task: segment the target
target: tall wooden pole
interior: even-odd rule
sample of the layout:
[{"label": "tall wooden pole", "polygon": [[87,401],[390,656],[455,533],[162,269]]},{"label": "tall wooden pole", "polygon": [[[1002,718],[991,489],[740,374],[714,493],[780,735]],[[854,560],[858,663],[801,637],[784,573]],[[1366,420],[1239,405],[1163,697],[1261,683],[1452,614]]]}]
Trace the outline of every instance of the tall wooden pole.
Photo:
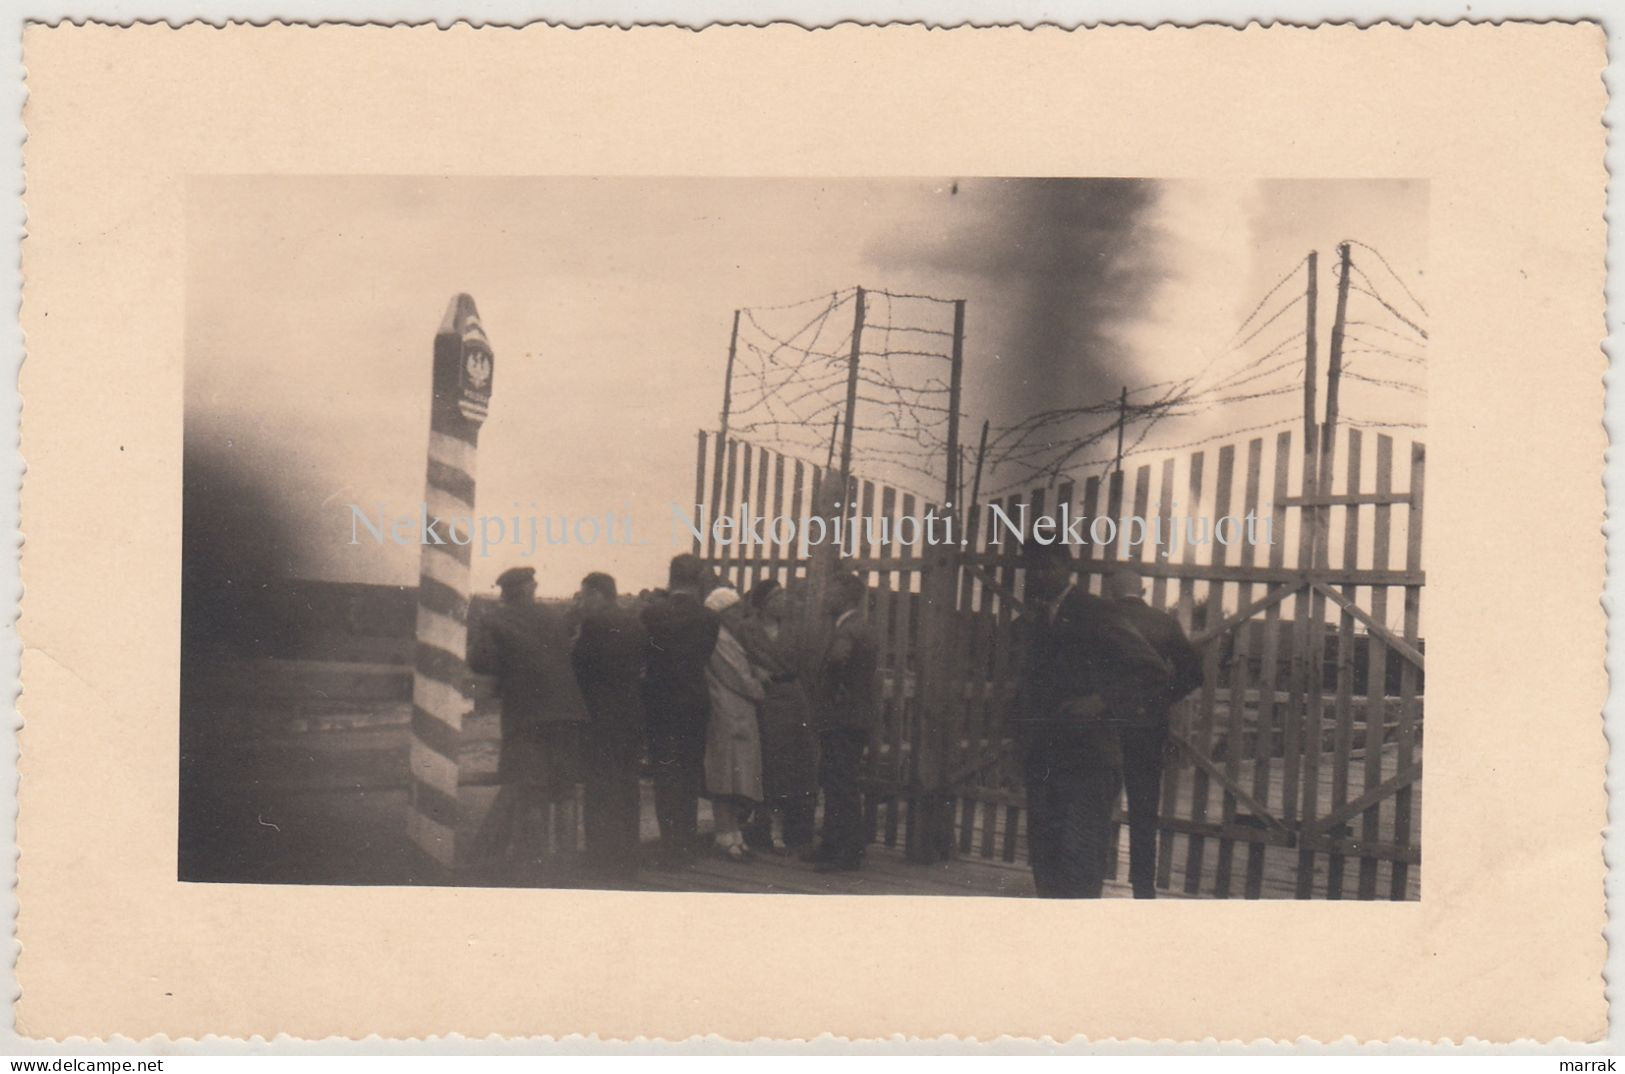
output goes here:
[{"label": "tall wooden pole", "polygon": [[[738,339],[741,310],[735,309],[733,318],[729,344],[722,404],[719,419],[719,432],[715,446],[711,502],[709,517],[713,518],[727,509],[721,502],[722,495],[725,457],[727,450],[731,404],[731,387]],[[712,532],[710,554],[715,554],[714,541],[714,532],[709,525],[707,530]]]},{"label": "tall wooden pole", "polygon": [[1122,467],[1127,416],[1127,397],[1128,389],[1124,385],[1121,390],[1119,406],[1119,417],[1117,433],[1117,445],[1114,472],[1121,473]]},{"label": "tall wooden pole", "polygon": [[[1301,593],[1295,597],[1295,649],[1303,654],[1301,669],[1294,670],[1294,690],[1302,699],[1302,712],[1289,712],[1287,718],[1303,720],[1297,739],[1303,756],[1293,759],[1300,782],[1297,807],[1303,824],[1311,824],[1319,809],[1319,766],[1323,703],[1323,650],[1325,630],[1325,599],[1317,590],[1312,595]],[[1308,276],[1306,326],[1305,415],[1299,552],[1299,569],[1315,567],[1321,562],[1326,516],[1317,502],[1322,491],[1318,464],[1320,431],[1315,410],[1317,380],[1318,251],[1308,256]],[[1307,898],[1312,894],[1315,850],[1300,846],[1296,897]]]},{"label": "tall wooden pole", "polygon": [[[440,527],[434,531],[439,544],[425,538],[421,553],[412,698],[408,838],[433,861],[446,868],[456,864],[459,776],[457,759],[463,720],[471,707],[466,659],[472,533],[459,536]],[[431,384],[432,398],[425,498],[426,520],[474,516],[478,432],[488,412],[494,368],[493,354],[471,297],[459,293],[450,304],[434,340]]]},{"label": "tall wooden pole", "polygon": [[854,426],[854,417],[857,400],[861,355],[861,342],[865,313],[865,291],[861,286],[856,288],[854,322],[851,342],[840,466],[841,481],[839,490],[843,507],[850,484]]},{"label": "tall wooden pole", "polygon": [[1318,293],[1318,251],[1310,251],[1307,261],[1306,322],[1304,411],[1304,426],[1306,459],[1312,459],[1312,443],[1316,438],[1317,325]]},{"label": "tall wooden pole", "polygon": [[962,299],[954,301],[954,314],[948,418],[944,510],[960,504],[961,466],[959,440],[959,426],[962,392],[963,354],[963,339],[966,302]]},{"label": "tall wooden pole", "polygon": [[[921,585],[920,643],[925,656],[918,685],[923,726],[914,761],[915,797],[911,812],[912,823],[906,853],[910,860],[930,864],[951,858],[953,851],[953,802],[948,770],[963,706],[956,684],[965,664],[958,657],[958,608],[960,593],[960,546],[951,543],[926,548]],[[955,301],[944,500],[940,510],[951,519],[959,516],[959,411],[961,405],[965,301]]]},{"label": "tall wooden pole", "polygon": [[1342,369],[1346,315],[1350,284],[1351,259],[1350,244],[1344,243],[1339,246],[1339,276],[1333,322],[1330,333],[1324,422],[1321,437],[1321,453],[1320,484],[1323,491],[1330,491],[1335,460],[1335,435],[1339,412],[1339,392]]}]

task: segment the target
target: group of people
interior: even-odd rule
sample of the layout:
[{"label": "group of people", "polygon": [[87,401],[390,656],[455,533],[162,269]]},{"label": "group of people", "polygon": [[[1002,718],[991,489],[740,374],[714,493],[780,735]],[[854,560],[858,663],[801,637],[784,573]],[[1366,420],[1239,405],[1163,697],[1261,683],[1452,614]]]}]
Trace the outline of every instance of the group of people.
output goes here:
[{"label": "group of people", "polygon": [[[584,578],[568,614],[536,602],[533,568],[513,568],[498,578],[501,601],[476,627],[468,652],[471,669],[496,676],[502,706],[498,793],[477,838],[476,858],[504,857],[514,845],[526,815],[539,806],[573,803],[578,783],[584,786],[586,858],[607,879],[629,881],[641,863],[639,781],[646,756],[652,773],[659,840],[652,850],[657,865],[678,868],[705,852],[744,862],[763,852],[800,855],[821,870],[857,869],[864,857],[858,768],[879,717],[877,645],[863,614],[865,587],[856,575],[836,574],[811,631],[788,591],[769,578],[742,593],[720,582],[699,558],[684,553],[671,560],[667,586],[623,604],[612,576],[596,572]],[[700,799],[710,800],[714,830],[702,837],[697,818]],[[818,791],[825,797],[822,830],[815,826]]]},{"label": "group of people", "polygon": [[[534,570],[516,567],[498,578],[503,600],[481,623],[468,653],[471,668],[496,675],[502,699],[501,788],[478,838],[480,856],[501,856],[511,847],[523,816],[537,804],[572,801],[583,783],[587,859],[615,879],[629,880],[640,864],[640,777],[646,757],[653,776],[658,865],[677,868],[706,852],[744,863],[764,852],[799,855],[822,870],[858,869],[866,847],[859,779],[862,756],[877,728],[880,707],[876,636],[865,619],[866,587],[856,574],[835,574],[818,615],[806,616],[778,582],[765,578],[743,593],[719,581],[702,560],[686,553],[671,560],[667,586],[623,605],[612,577],[598,572],[584,577],[568,617],[535,601]],[[1013,724],[1026,784],[1030,863],[1039,897],[1092,898],[1103,892],[1114,806],[1126,788],[1130,837],[1130,881],[1136,898],[1154,898],[1159,802],[1171,706],[1202,683],[1201,660],[1173,617],[1144,604],[1140,574],[1125,566],[1108,572],[1101,596],[1080,587],[1066,546],[1031,544],[1024,549],[1024,611],[1015,626],[1021,657]],[[702,797],[710,800],[714,830],[701,836],[697,808]],[[823,796],[822,828],[814,830],[819,791]]]}]

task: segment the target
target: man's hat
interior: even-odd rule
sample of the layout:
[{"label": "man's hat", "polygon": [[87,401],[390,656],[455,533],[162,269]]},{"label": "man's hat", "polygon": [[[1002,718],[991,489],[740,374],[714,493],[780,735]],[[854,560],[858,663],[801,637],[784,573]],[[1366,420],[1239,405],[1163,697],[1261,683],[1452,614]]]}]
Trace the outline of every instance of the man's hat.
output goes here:
[{"label": "man's hat", "polygon": [[503,590],[508,590],[534,581],[535,568],[530,567],[513,567],[503,572],[496,580],[497,586]]},{"label": "man's hat", "polygon": [[1042,542],[1034,536],[1029,535],[1022,543],[1020,550],[1021,559],[1029,563],[1048,563],[1054,561],[1071,561],[1073,557],[1068,545],[1059,541]]}]

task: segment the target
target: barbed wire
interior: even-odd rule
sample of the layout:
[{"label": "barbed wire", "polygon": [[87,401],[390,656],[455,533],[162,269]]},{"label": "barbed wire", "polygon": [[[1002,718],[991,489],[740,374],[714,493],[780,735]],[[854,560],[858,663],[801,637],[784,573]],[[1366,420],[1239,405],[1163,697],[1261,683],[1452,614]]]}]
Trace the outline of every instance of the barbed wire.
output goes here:
[{"label": "barbed wire", "polygon": [[[1203,409],[1275,397],[1300,390],[1296,384],[1269,385],[1268,379],[1300,369],[1304,360],[1300,356],[1269,366],[1270,361],[1307,335],[1303,328],[1276,341],[1261,354],[1249,355],[1244,349],[1307,297],[1307,286],[1264,317],[1265,310],[1307,260],[1307,256],[1280,278],[1246,316],[1227,347],[1213,355],[1195,375],[1126,390],[1119,399],[1045,411],[1001,429],[990,443],[991,471],[1014,468],[1022,472],[1004,488],[1018,487],[1046,475],[1052,480],[1074,463],[1081,453],[1134,425],[1140,425],[1131,448],[1136,450],[1163,420],[1197,414]],[[1109,417],[1103,425],[1061,436],[1062,428],[1081,419]],[[1240,365],[1214,378],[1215,365],[1240,352]],[[1128,402],[1129,395],[1142,396],[1157,388],[1165,389],[1156,400]],[[1237,393],[1234,389],[1250,385],[1252,390]]]},{"label": "barbed wire", "polygon": [[1401,276],[1393,268],[1384,255],[1375,247],[1368,243],[1358,240],[1349,239],[1343,241],[1352,246],[1360,247],[1372,253],[1382,266],[1400,287],[1411,301],[1424,316],[1429,316],[1427,309],[1412,291]]},{"label": "barbed wire", "polygon": [[[940,483],[946,477],[951,390],[941,364],[951,362],[955,334],[938,319],[956,300],[912,292],[865,288],[866,306],[854,372],[852,331],[829,333],[830,319],[850,306],[859,289],[852,287],[790,303],[741,309],[731,430],[791,453],[808,452],[832,461],[843,430],[848,387],[856,380],[857,420],[851,424],[853,471],[867,464],[877,474],[902,473]],[[1272,328],[1307,301],[1309,281],[1301,276],[1305,256],[1268,287],[1222,346],[1208,357],[1196,374],[1128,387],[1113,398],[1044,410],[993,430],[980,464],[994,495],[1062,477],[1067,472],[1155,452],[1181,451],[1230,437],[1297,423],[1295,414],[1170,445],[1145,446],[1166,422],[1211,414],[1214,410],[1301,393],[1306,327],[1262,343]],[[1348,288],[1361,304],[1345,322],[1344,376],[1379,389],[1424,394],[1419,383],[1349,368],[1348,357],[1426,367],[1427,309],[1378,249],[1352,239],[1349,244],[1369,253],[1386,272],[1382,286],[1351,257]],[[1358,427],[1425,427],[1413,422],[1372,422],[1344,418]],[[780,327],[773,315],[813,310],[795,325]],[[1415,311],[1404,309],[1383,290],[1396,284]],[[1105,457],[1097,450],[1115,437],[1121,448]],[[1011,480],[994,481],[1001,471],[1014,471]],[[1303,288],[1282,295],[1297,277]],[[1381,313],[1372,320],[1367,300]]]},{"label": "barbed wire", "polygon": [[[843,434],[848,390],[855,385],[856,419],[851,425],[853,466],[898,470],[940,481],[946,477],[946,448],[952,390],[944,366],[951,363],[952,325],[944,325],[942,306],[953,308],[954,300],[903,291],[864,289],[865,307],[854,366],[853,331],[830,332],[831,319],[844,312],[850,318],[858,289],[853,287],[798,302],[741,309],[739,334],[735,341],[736,366],[730,388],[730,431],[786,452],[831,459]],[[799,310],[805,314],[788,326],[777,322]]]},{"label": "barbed wire", "polygon": [[1341,419],[1343,424],[1359,428],[1407,428],[1418,429],[1428,427],[1424,421],[1370,421],[1349,417]]},{"label": "barbed wire", "polygon": [[1418,395],[1425,395],[1425,389],[1421,386],[1408,382],[1369,376],[1357,372],[1353,372],[1345,368],[1342,374],[1346,378],[1383,387],[1401,390]]}]

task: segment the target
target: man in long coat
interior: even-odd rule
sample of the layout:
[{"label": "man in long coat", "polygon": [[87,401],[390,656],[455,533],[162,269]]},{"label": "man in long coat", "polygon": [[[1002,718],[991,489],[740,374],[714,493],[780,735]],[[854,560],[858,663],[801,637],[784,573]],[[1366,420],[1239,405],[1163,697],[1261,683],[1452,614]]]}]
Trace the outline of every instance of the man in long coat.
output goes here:
[{"label": "man in long coat", "polygon": [[1170,666],[1167,690],[1146,696],[1142,707],[1117,718],[1123,761],[1123,776],[1127,798],[1130,840],[1130,878],[1135,898],[1156,898],[1155,869],[1162,777],[1169,740],[1171,707],[1203,683],[1202,660],[1173,616],[1148,606],[1143,599],[1143,578],[1131,567],[1119,566],[1107,575],[1105,592],[1125,618]]},{"label": "man in long coat", "polygon": [[572,654],[575,673],[590,715],[586,737],[585,818],[586,849],[589,862],[609,880],[630,880],[636,873],[641,809],[639,777],[645,733],[642,681],[647,639],[638,617],[620,606],[614,578],[596,571],[584,577],[576,599],[579,627]]},{"label": "man in long coat", "polygon": [[1167,666],[1147,642],[1124,619],[1112,603],[1079,587],[1073,579],[1073,564],[1066,545],[1029,543],[1024,549],[1025,606],[1021,622],[1022,672],[1015,714],[1029,808],[1029,855],[1038,896],[1048,898],[1099,898],[1103,891],[1111,813],[1122,787],[1122,760],[1117,732],[1106,714],[1133,711],[1141,705],[1140,698],[1166,689]]},{"label": "man in long coat", "polygon": [[651,595],[640,614],[647,637],[644,698],[654,776],[656,813],[660,831],[660,856],[664,865],[678,866],[691,861],[699,849],[697,838],[697,804],[703,790],[703,763],[710,703],[705,671],[717,641],[720,619],[702,605],[699,591],[705,572],[704,563],[692,554],[680,554],[670,561],[668,591]]},{"label": "man in long coat", "polygon": [[827,608],[833,623],[818,675],[816,709],[820,724],[819,782],[824,792],[824,814],[820,845],[809,855],[820,871],[853,870],[861,867],[867,841],[863,826],[861,802],[860,769],[863,753],[874,733],[879,714],[878,647],[875,633],[861,610],[867,594],[863,581],[854,574],[838,574],[830,580]]},{"label": "man in long coat", "polygon": [[[504,572],[497,580],[502,600],[478,622],[467,657],[471,670],[495,676],[501,703],[501,738],[498,774],[500,788],[476,840],[476,858],[505,857],[511,850],[529,813],[552,802],[573,804],[581,773],[581,729],[588,716],[570,664],[570,640],[561,614],[535,601],[534,568],[516,567]],[[573,847],[573,834],[565,837]]]}]

